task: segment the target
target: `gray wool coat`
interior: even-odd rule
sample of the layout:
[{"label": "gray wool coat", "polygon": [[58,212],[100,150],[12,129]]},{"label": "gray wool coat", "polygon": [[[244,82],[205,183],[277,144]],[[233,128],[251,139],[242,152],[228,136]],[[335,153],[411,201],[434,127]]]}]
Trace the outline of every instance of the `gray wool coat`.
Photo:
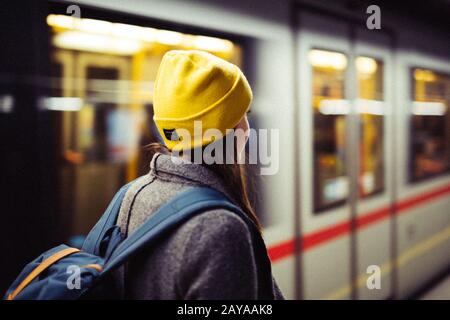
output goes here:
[{"label": "gray wool coat", "polygon": [[[154,246],[147,248],[129,261],[114,273],[114,280],[124,299],[256,299],[258,291],[257,272],[250,231],[244,221],[234,213],[224,209],[216,209],[203,212],[190,219],[165,237]],[[151,161],[149,173],[136,180],[126,193],[119,212],[118,223],[124,235],[130,235],[156,210],[176,194],[193,186],[204,185],[217,189],[232,199],[225,186],[217,175],[203,166],[184,161],[175,163],[169,155],[157,153]],[[272,281],[269,285],[276,299],[283,299],[283,296],[272,276]]]}]

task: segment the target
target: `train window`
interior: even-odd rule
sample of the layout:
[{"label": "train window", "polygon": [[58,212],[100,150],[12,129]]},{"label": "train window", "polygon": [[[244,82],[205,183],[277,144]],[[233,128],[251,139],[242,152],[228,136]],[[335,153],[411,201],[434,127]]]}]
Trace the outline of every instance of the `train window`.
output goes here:
[{"label": "train window", "polygon": [[383,101],[384,97],[383,90],[383,62],[369,57],[360,56],[356,58],[356,69],[358,85],[358,95],[355,106],[357,111],[360,115],[360,140],[359,149],[360,161],[358,186],[359,190],[359,196],[363,198],[376,193],[381,192],[384,188],[384,153],[383,122],[384,106]]},{"label": "train window", "polygon": [[450,76],[427,69],[417,68],[411,70],[412,87],[411,94],[411,120],[410,124],[411,132],[410,149],[411,151],[409,177],[412,182],[432,177],[447,172],[450,167],[450,113],[448,109],[450,105]]},{"label": "train window", "polygon": [[344,87],[347,58],[343,53],[314,49],[309,52],[309,62],[312,68],[312,88],[313,92],[312,99],[313,121],[313,149],[314,175],[313,179],[314,197],[314,212],[320,212],[328,207],[339,205],[346,201],[349,193],[349,182],[345,164],[346,151],[345,147],[346,115],[349,110],[349,104],[345,98]]},{"label": "train window", "polygon": [[65,15],[50,14],[46,19],[51,31],[51,52],[53,97],[47,100],[45,107],[55,112],[57,134],[55,134],[59,161],[60,206],[61,214],[71,221],[64,238],[76,234],[86,234],[98,218],[121,185],[148,171],[148,160],[142,150],[141,146],[158,140],[152,118],[152,89],[158,66],[165,52],[174,49],[199,49],[207,51],[241,66],[242,53],[239,45],[227,39],[188,34],[172,31],[92,19],[78,18]]}]

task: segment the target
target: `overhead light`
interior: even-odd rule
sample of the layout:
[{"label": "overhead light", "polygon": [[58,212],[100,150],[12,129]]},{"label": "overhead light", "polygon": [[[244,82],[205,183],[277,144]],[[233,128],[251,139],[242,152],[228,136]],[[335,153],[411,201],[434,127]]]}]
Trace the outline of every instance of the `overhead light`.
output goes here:
[{"label": "overhead light", "polygon": [[76,31],[81,31],[89,33],[108,35],[125,38],[136,39],[147,41],[154,41],[155,37],[156,29],[151,28],[119,23],[112,23],[107,21],[92,19],[80,18],[76,18],[64,15],[56,15],[52,14],[47,17],[47,24],[51,26]]},{"label": "overhead light", "polygon": [[315,49],[310,51],[308,55],[309,61],[311,65],[315,67],[330,68],[338,70],[342,70],[346,68],[347,64],[347,58],[344,54],[336,52],[320,50]]},{"label": "overhead light", "polygon": [[[126,24],[109,22],[101,20],[81,18],[76,18],[69,16],[51,14],[47,16],[47,25],[63,29],[67,29],[64,33],[73,32],[69,35],[65,35],[63,42],[76,42],[76,48],[67,48],[99,52],[105,52],[98,47],[104,46],[105,38],[95,37],[89,35],[100,35],[118,38],[122,39],[137,40],[148,42],[157,42],[165,45],[174,46],[184,45],[197,48],[197,49],[215,52],[230,52],[233,48],[233,43],[228,40],[212,37],[188,35],[175,31],[163,30]],[[78,42],[81,37],[81,33],[87,34],[82,41],[87,41],[89,44],[83,45]],[[124,51],[134,53],[134,50],[126,49]],[[92,45],[92,49],[90,50],[87,47]],[[96,44],[98,40],[102,45]],[[75,37],[74,32],[79,32]],[[56,41],[61,44],[61,40]],[[117,49],[112,50],[117,53]],[[109,46],[112,40],[109,40]],[[66,44],[62,44],[65,48]],[[136,47],[135,43],[132,47]],[[74,37],[78,39],[73,40]],[[87,49],[80,49],[82,47]]]},{"label": "overhead light", "polygon": [[71,97],[48,97],[42,98],[39,102],[40,108],[43,109],[57,111],[78,111],[82,109],[83,102],[81,98]]},{"label": "overhead light", "polygon": [[0,98],[0,113],[12,113],[14,109],[14,102],[15,100],[13,96],[8,94],[6,95],[1,95]]},{"label": "overhead light", "polygon": [[112,34],[117,37],[130,38],[137,39],[150,42],[155,40],[156,36],[157,30],[152,28],[142,27],[127,24],[113,23]]},{"label": "overhead light", "polygon": [[91,33],[108,34],[111,32],[112,24],[111,22],[101,20],[81,18],[77,18],[65,15],[59,15],[51,14],[47,16],[47,23],[49,26],[62,28],[64,29],[77,30]]},{"label": "overhead light", "polygon": [[195,36],[192,45],[198,49],[215,52],[228,52],[232,50],[233,48],[233,44],[231,41],[217,38],[213,37],[201,36]]},{"label": "overhead light", "polygon": [[414,101],[412,107],[412,114],[416,115],[427,116],[442,116],[446,114],[446,110],[447,108],[445,104],[441,102],[430,102]]},{"label": "overhead light", "polygon": [[350,111],[350,105],[348,100],[342,99],[324,99],[320,101],[319,108],[319,112],[325,115],[344,115],[349,113]]},{"label": "overhead light", "polygon": [[162,44],[171,45],[180,45],[183,41],[183,34],[182,34],[178,32],[165,30],[158,30],[157,34],[156,35],[156,41],[157,41]]},{"label": "overhead light", "polygon": [[141,49],[141,43],[136,40],[119,38],[107,35],[94,34],[76,31],[68,31],[56,35],[53,39],[53,44],[57,47],[65,49],[79,50],[84,51],[107,53],[122,55],[130,55],[135,53]]},{"label": "overhead light", "polygon": [[87,19],[83,19],[77,19],[76,24],[75,22],[75,27],[77,30],[92,33],[102,34],[106,34],[106,35],[111,33],[113,24],[110,22],[101,20]]},{"label": "overhead light", "polygon": [[361,73],[368,74],[372,74],[376,72],[377,68],[377,63],[375,59],[367,57],[357,57],[356,60],[356,67],[358,72]]},{"label": "overhead light", "polygon": [[73,29],[74,27],[75,22],[75,18],[65,15],[59,15],[51,14],[47,16],[47,23],[49,26],[62,28],[69,29]]}]

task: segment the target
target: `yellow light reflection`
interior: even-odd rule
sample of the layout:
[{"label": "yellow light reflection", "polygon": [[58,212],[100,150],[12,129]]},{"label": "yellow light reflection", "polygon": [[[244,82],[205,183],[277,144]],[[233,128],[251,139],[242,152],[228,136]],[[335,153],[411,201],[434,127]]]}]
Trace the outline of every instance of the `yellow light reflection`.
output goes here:
[{"label": "yellow light reflection", "polygon": [[356,60],[356,67],[358,72],[366,74],[372,74],[376,72],[377,68],[377,62],[373,58],[365,57],[357,57]]},{"label": "yellow light reflection", "polygon": [[342,70],[346,68],[347,64],[347,58],[343,53],[334,52],[319,50],[314,49],[309,52],[308,58],[311,65],[315,67],[330,68],[338,70]]},{"label": "yellow light reflection", "polygon": [[414,72],[414,76],[415,80],[421,81],[425,81],[430,82],[436,81],[436,76],[433,71],[422,69],[415,69]]}]

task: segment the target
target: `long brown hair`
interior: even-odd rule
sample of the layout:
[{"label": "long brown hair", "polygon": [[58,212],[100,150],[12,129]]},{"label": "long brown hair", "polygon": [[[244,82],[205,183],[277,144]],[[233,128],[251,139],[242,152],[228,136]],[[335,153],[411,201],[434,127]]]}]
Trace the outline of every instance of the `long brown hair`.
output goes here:
[{"label": "long brown hair", "polygon": [[[233,199],[248,217],[253,222],[261,233],[261,225],[253,206],[252,201],[256,195],[255,192],[253,176],[254,172],[250,166],[245,164],[240,164],[236,161],[230,164],[226,163],[220,164],[215,163],[211,164],[206,164],[202,161],[201,165],[214,172],[217,176],[221,178]],[[156,153],[170,154],[170,152],[164,144],[156,143],[151,143],[144,147],[149,153],[151,158]],[[236,148],[234,158],[236,159]],[[227,148],[223,148],[224,152]]]}]

